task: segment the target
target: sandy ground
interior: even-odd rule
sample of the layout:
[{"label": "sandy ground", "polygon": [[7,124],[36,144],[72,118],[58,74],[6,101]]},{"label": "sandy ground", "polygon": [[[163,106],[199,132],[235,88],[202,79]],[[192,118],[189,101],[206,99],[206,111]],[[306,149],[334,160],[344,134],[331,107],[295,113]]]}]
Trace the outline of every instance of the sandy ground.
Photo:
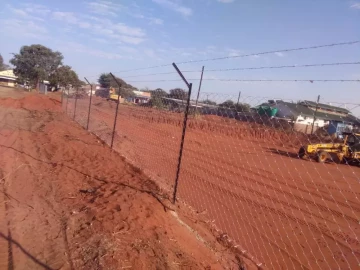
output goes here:
[{"label": "sandy ground", "polygon": [[[179,202],[185,202],[198,211],[199,215],[209,222],[226,237],[230,237],[241,251],[258,264],[270,269],[353,269],[359,266],[360,257],[359,232],[360,200],[359,167],[331,163],[323,164],[299,159],[296,154],[304,139],[303,135],[272,130],[263,126],[250,124],[215,116],[202,116],[196,119],[191,118],[189,122],[179,183]],[[182,126],[182,114],[124,105],[120,105],[115,136],[114,148],[129,161],[138,166],[148,175],[157,182],[164,191],[171,191],[174,183]],[[93,98],[89,129],[110,144],[116,104],[99,98]],[[75,120],[85,127],[89,100],[78,99]],[[70,99],[62,105],[70,117],[74,115],[74,100]]]},{"label": "sandy ground", "polygon": [[[232,254],[223,235],[212,236],[211,226],[196,220],[196,216],[185,207],[178,204],[176,213],[169,209],[174,208],[160,188],[143,173],[142,169],[132,166],[121,156],[62,113],[60,105],[57,99],[30,94],[23,95],[6,89],[0,99],[0,269],[246,269],[254,269],[251,259]],[[17,99],[5,98],[6,94]],[[190,224],[195,231],[185,224]]]}]

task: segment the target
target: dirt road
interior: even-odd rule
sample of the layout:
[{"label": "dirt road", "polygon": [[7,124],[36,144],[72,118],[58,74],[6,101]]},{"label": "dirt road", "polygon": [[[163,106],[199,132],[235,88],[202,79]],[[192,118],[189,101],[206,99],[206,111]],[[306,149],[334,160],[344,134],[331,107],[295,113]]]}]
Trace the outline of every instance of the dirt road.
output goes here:
[{"label": "dirt road", "polygon": [[62,113],[58,100],[36,95],[28,95],[20,99],[0,99],[0,269],[234,269],[241,264],[242,259],[226,251],[206,229],[197,224],[202,231],[201,236],[193,232],[178,219],[167,207],[173,207],[154,183],[138,169],[130,165],[121,157]]},{"label": "dirt road", "polygon": [[[257,262],[270,269],[353,269],[359,265],[360,259],[359,231],[360,201],[359,167],[334,164],[320,164],[299,159],[296,154],[304,138],[299,134],[275,131],[268,128],[214,116],[203,116],[198,119],[190,119],[185,145],[179,185],[179,197],[212,221],[218,229],[231,237],[241,249],[254,256]],[[139,166],[165,189],[171,190],[175,176],[182,126],[182,115],[174,113],[133,106],[120,105],[114,146],[117,150],[128,159]],[[92,104],[90,129],[106,141],[110,143],[115,109],[115,103],[95,98]],[[78,100],[76,120],[82,124],[87,117],[88,99]],[[74,102],[69,99],[68,108],[69,115],[73,114]]]}]

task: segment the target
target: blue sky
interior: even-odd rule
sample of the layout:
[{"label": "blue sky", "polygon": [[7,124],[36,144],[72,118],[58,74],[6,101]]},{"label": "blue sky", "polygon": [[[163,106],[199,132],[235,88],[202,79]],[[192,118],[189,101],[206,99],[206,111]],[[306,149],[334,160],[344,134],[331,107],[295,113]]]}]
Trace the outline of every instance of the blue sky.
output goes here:
[{"label": "blue sky", "polygon": [[[81,77],[87,76],[91,81],[96,81],[99,73],[110,71],[138,87],[161,88],[168,90],[174,87],[184,87],[183,82],[136,82],[154,80],[170,80],[179,78],[176,74],[144,76],[149,74],[175,71],[171,66],[153,69],[128,72],[119,72],[130,69],[167,64],[184,61],[252,53],[333,43],[360,40],[360,1],[318,0],[288,1],[272,0],[144,0],[34,1],[19,1],[1,0],[0,19],[0,32],[2,39],[7,41],[0,43],[0,52],[7,62],[10,58],[12,52],[18,52],[22,45],[41,44],[62,52],[64,56],[64,63],[73,67]],[[209,69],[311,64],[360,61],[360,44],[345,46],[285,53],[277,53],[217,61],[179,65],[180,69],[200,71],[202,65],[206,65],[204,79],[360,79],[360,65],[287,69],[252,70],[225,72],[206,72]],[[323,102],[360,103],[360,83],[342,83],[238,82],[204,81],[202,91],[212,93],[210,97],[216,100],[224,99],[231,95],[236,98],[238,91],[242,91],[242,98],[252,96],[252,102],[262,101],[268,97],[294,100],[305,99],[315,100],[319,93]],[[194,79],[194,90],[197,90],[200,72],[186,73],[187,78]],[[125,78],[136,75],[140,77]]]}]

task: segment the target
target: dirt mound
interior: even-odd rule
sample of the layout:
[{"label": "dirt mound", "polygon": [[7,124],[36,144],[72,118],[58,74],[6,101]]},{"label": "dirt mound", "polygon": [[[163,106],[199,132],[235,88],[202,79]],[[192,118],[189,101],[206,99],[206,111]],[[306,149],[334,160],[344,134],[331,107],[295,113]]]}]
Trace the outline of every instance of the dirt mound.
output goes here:
[{"label": "dirt mound", "polygon": [[120,156],[61,113],[46,111],[58,109],[49,98],[33,95],[16,101],[11,99],[0,100],[0,152],[0,192],[0,226],[0,269],[12,269],[14,264],[19,269],[215,269],[234,269],[240,264],[233,254],[227,252],[211,234],[203,236],[204,242],[198,240],[196,235],[171,214],[169,207],[173,207],[156,185],[143,174],[141,170],[129,165]]},{"label": "dirt mound", "polygon": [[10,98],[0,99],[0,106],[13,108],[18,109],[22,109],[38,111],[61,111],[61,104],[58,100],[51,98],[50,97],[38,94],[33,94],[27,96],[23,98],[17,99]]}]

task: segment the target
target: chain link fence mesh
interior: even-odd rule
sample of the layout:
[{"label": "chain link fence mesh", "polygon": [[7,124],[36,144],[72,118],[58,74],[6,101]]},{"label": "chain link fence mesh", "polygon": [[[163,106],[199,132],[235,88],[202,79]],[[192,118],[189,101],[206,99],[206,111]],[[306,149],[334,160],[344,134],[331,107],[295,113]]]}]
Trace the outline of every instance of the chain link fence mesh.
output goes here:
[{"label": "chain link fence mesh", "polygon": [[[359,188],[359,135],[350,138],[360,124],[359,119],[355,117],[359,104],[335,104],[326,100],[301,102],[270,97],[254,97],[239,95],[223,95],[211,93],[201,93],[198,100],[190,100],[190,112],[185,139],[178,191],[178,200],[185,202],[206,218],[226,239],[261,265],[271,269],[352,269],[359,265],[360,255],[358,234],[360,213]],[[92,99],[89,130],[109,145],[114,131],[113,148],[133,164],[151,177],[170,194],[173,190],[178,162],[186,100],[183,96],[175,97],[158,96],[153,92],[150,101],[145,103],[135,99],[120,100],[116,129],[113,130],[117,102],[97,94]],[[88,95],[77,100],[69,95],[63,101],[63,107],[69,116],[73,117],[76,102],[77,106],[74,119],[85,127],[89,102]],[[309,144],[319,144],[313,153],[307,152]],[[324,151],[325,160],[320,156]],[[350,132],[347,137],[343,132]]]}]

